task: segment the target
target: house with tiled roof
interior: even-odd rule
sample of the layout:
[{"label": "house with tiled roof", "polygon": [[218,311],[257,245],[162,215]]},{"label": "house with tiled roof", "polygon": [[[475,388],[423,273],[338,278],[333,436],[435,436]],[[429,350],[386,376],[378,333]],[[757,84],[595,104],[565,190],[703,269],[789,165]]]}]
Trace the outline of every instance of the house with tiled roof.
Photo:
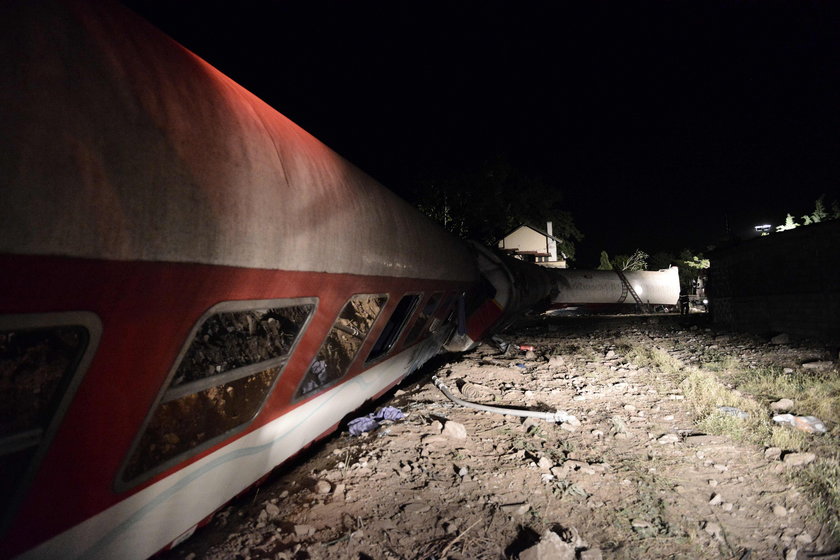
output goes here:
[{"label": "house with tiled roof", "polygon": [[547,222],[545,231],[539,229],[529,225],[521,225],[509,233],[498,242],[498,248],[518,259],[550,267],[566,268],[566,255],[558,250],[558,245],[562,245],[562,240],[552,235],[552,222]]}]

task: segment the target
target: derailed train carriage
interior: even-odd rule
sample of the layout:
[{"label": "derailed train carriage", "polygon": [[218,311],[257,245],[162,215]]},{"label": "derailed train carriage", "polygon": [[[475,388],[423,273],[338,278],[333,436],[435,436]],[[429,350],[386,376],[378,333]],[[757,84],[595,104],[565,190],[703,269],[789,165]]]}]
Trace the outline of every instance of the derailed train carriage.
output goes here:
[{"label": "derailed train carriage", "polygon": [[510,321],[514,314],[547,297],[552,283],[541,271],[462,244],[252,94],[121,6],[108,2],[5,2],[0,11],[6,26],[0,41],[3,76],[0,91],[0,375],[0,556],[31,558],[145,558],[187,536],[220,507],[313,441],[331,432],[347,414],[386,391],[442,349],[464,350]]},{"label": "derailed train carriage", "polygon": [[553,289],[550,299],[549,307],[554,309],[575,308],[614,310],[629,306],[635,307],[639,304],[654,308],[673,308],[677,305],[680,294],[679,270],[676,266],[667,269],[655,271],[634,271],[618,272],[611,270],[587,270],[549,269]]}]

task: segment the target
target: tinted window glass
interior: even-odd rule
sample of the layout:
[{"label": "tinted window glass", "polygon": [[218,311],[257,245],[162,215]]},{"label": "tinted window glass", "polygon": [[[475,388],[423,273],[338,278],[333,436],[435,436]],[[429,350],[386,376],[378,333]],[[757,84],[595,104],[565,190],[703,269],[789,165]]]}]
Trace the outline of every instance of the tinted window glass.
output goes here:
[{"label": "tinted window glass", "polygon": [[131,463],[126,470],[125,477],[131,479],[163,463],[196,447],[218,435],[226,432],[251,419],[257,412],[280,371],[280,366],[172,400],[161,404],[146,429]]},{"label": "tinted window glass", "polygon": [[400,301],[397,306],[376,342],[369,355],[366,361],[371,361],[387,353],[391,349],[398,339],[408,320],[414,311],[420,299],[420,295],[406,295]]},{"label": "tinted window glass", "polygon": [[79,313],[7,316],[0,317],[0,534],[10,520],[16,505],[24,495],[27,486],[59,425],[95,349],[100,330],[99,320],[92,313]]},{"label": "tinted window glass", "polygon": [[442,294],[440,293],[435,293],[428,299],[422,309],[414,323],[411,330],[407,336],[406,343],[411,344],[423,337],[423,338],[429,334],[429,328],[431,325],[430,319],[436,310]]},{"label": "tinted window glass", "polygon": [[87,344],[87,330],[79,325],[28,330],[14,330],[0,331],[0,438],[26,430],[43,429],[49,418],[63,379],[72,374],[72,369],[78,362]]},{"label": "tinted window glass", "polygon": [[177,369],[172,387],[177,386],[246,366],[286,355],[289,351],[303,323],[311,310],[311,306],[291,306],[289,307],[219,313],[208,317],[200,327]]},{"label": "tinted window glass", "polygon": [[270,306],[260,306],[230,311],[231,306],[246,307],[249,302],[230,302],[222,305],[225,309],[207,317],[194,329],[192,338],[176,367],[171,381],[137,441],[123,471],[122,480],[131,481],[159,472],[241,429],[256,416],[279,376],[295,343],[300,337],[308,320],[315,308],[314,302],[299,303],[295,300],[287,303],[274,301]]},{"label": "tinted window glass", "polygon": [[348,301],[332,328],[300,386],[297,396],[301,397],[309,394],[340,378],[346,373],[362,345],[375,320],[388,298],[383,295],[356,295]]}]

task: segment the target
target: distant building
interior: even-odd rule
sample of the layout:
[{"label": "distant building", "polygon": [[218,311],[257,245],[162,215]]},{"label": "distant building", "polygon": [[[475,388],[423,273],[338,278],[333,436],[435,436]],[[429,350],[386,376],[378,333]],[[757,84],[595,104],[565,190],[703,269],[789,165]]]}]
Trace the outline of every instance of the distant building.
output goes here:
[{"label": "distant building", "polygon": [[527,225],[521,225],[501,239],[498,244],[499,248],[518,259],[539,264],[543,266],[562,268],[566,268],[566,255],[558,251],[558,243],[562,243],[562,240],[552,235],[552,222],[547,222],[546,232]]}]

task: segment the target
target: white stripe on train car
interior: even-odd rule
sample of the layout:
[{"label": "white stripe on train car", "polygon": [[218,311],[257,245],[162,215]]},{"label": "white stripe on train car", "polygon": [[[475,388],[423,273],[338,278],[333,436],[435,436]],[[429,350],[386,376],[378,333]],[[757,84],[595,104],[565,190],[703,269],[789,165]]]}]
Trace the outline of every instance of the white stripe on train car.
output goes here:
[{"label": "white stripe on train car", "polygon": [[439,337],[433,336],[426,341],[401,353],[306,403],[251,433],[147,488],[20,556],[19,559],[141,559],[149,557],[189,530],[199,521],[234,497],[251,483],[293,455],[371,397],[401,379],[440,347]]}]

